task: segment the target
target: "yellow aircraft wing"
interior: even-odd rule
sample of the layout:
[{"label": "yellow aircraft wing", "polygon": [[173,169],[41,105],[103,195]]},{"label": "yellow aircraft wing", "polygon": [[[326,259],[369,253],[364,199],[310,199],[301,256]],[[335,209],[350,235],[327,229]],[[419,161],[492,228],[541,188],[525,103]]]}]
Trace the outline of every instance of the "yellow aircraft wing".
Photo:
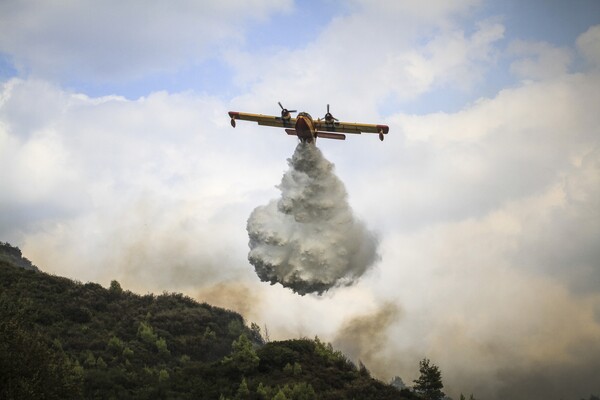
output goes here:
[{"label": "yellow aircraft wing", "polygon": [[342,122],[335,121],[331,122],[328,122],[324,120],[318,120],[314,122],[315,127],[318,131],[335,132],[339,132],[355,134],[368,133],[386,134],[389,132],[389,128],[387,125],[365,124],[360,123]]},{"label": "yellow aircraft wing", "polygon": [[[389,132],[389,127],[386,125],[368,124],[345,122],[339,122],[335,120],[329,121],[320,119],[314,122],[315,127],[318,132],[334,132],[339,133],[339,132],[355,134],[368,133],[374,133],[379,135],[379,140],[384,141],[384,135]],[[320,136],[327,137],[326,135],[320,133]]]},{"label": "yellow aircraft wing", "polygon": [[296,122],[296,118],[289,118],[285,119],[279,116],[273,116],[267,115],[246,113],[230,111],[229,115],[231,118],[231,122],[232,126],[235,126],[235,120],[256,121],[259,125],[275,127],[284,128],[294,127]]}]

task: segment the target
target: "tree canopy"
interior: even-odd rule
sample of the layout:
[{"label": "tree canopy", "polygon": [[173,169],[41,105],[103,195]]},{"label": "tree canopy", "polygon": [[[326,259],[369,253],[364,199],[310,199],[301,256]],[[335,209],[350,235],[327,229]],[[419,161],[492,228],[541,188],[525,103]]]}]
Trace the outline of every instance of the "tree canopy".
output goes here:
[{"label": "tree canopy", "polygon": [[413,388],[416,393],[426,400],[440,400],[444,398],[445,394],[442,392],[443,386],[440,369],[426,358],[421,360],[419,369],[420,375],[418,379],[414,380],[415,384]]}]

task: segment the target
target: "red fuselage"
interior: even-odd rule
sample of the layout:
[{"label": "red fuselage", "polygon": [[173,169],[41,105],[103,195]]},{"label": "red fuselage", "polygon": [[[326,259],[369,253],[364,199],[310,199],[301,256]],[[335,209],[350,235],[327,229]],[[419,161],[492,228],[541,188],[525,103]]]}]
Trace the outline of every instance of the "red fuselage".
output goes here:
[{"label": "red fuselage", "polygon": [[313,121],[310,115],[306,113],[301,113],[297,116],[295,127],[296,133],[300,141],[310,143],[314,141],[316,129],[315,129]]}]

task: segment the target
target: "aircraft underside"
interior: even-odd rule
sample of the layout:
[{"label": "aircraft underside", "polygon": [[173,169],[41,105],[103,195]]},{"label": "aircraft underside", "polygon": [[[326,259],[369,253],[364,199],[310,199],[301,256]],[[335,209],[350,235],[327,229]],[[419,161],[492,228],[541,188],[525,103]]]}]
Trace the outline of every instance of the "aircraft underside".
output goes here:
[{"label": "aircraft underside", "polygon": [[314,134],[316,130],[315,130],[313,122],[309,117],[303,116],[298,116],[295,127],[296,134],[301,142],[313,143],[316,142]]},{"label": "aircraft underside", "polygon": [[353,122],[341,122],[330,113],[328,103],[327,108],[327,112],[324,117],[314,120],[307,112],[300,112],[295,119],[290,114],[298,112],[295,110],[289,110],[283,107],[281,103],[278,103],[281,109],[281,117],[277,116],[245,113],[230,111],[231,125],[235,128],[237,120],[256,121],[259,125],[283,128],[288,135],[297,136],[300,141],[304,143],[315,143],[317,138],[321,137],[331,139],[342,140],[346,139],[346,133],[356,134],[367,133],[373,133],[378,134],[380,140],[384,140],[384,135],[388,133],[389,129],[388,125],[381,125],[357,123]]}]

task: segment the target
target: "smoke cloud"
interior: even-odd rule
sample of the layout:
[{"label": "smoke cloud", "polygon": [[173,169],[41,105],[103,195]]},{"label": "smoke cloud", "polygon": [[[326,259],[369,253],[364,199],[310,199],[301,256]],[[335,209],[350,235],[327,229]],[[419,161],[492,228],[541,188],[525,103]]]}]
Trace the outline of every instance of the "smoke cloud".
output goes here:
[{"label": "smoke cloud", "polygon": [[379,307],[374,313],[370,314],[354,316],[343,324],[333,340],[334,346],[340,349],[354,361],[359,360],[374,372],[377,377],[388,377],[390,369],[390,364],[386,358],[389,357],[390,345],[389,331],[391,326],[398,323],[402,316],[403,312],[399,305],[391,302],[387,302]]},{"label": "smoke cloud", "polygon": [[300,143],[288,163],[290,167],[277,187],[281,192],[281,198],[272,200],[266,205],[257,207],[250,215],[247,225],[250,251],[247,257],[261,280],[272,284],[279,283],[299,294],[316,293],[320,295],[333,287],[352,285],[379,257],[377,251],[378,243],[375,235],[367,230],[364,224],[355,218],[347,200],[347,193],[343,184],[335,174],[333,164],[326,160],[318,148],[310,144]]},{"label": "smoke cloud", "polygon": [[250,285],[241,281],[236,281],[232,282],[221,282],[214,285],[203,288],[199,290],[196,296],[198,300],[206,302],[211,305],[232,310],[239,313],[248,320],[252,320],[257,318],[256,312],[261,308],[262,298],[261,293]]}]

